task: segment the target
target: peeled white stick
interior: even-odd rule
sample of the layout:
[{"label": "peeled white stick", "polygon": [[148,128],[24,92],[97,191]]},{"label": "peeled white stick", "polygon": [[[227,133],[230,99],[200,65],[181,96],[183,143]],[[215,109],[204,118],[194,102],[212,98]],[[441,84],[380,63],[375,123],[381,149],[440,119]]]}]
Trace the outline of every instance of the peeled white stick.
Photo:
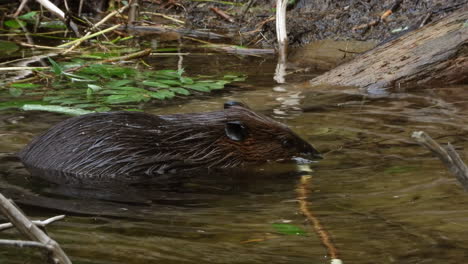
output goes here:
[{"label": "peeled white stick", "polygon": [[51,12],[58,16],[62,19],[64,20],[65,18],[65,13],[55,5],[51,2],[48,0],[35,0],[38,2],[47,9]]}]

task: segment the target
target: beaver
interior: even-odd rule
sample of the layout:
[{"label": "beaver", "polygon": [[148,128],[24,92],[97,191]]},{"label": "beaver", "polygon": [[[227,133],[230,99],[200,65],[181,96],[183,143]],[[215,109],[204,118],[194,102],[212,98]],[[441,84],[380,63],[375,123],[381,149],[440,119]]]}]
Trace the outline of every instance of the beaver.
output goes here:
[{"label": "beaver", "polygon": [[313,158],[321,158],[320,153],[311,145],[299,137],[285,125],[263,115],[256,113],[244,104],[237,102],[226,102],[223,110],[210,112],[163,115],[152,115],[147,113],[122,111],[93,113],[75,117],[62,121],[35,139],[19,152],[19,157],[29,170],[44,170],[67,173],[76,177],[99,178],[117,178],[132,175],[152,176],[199,168],[211,169],[240,167],[250,164],[256,164],[271,161],[285,160],[304,155]]}]

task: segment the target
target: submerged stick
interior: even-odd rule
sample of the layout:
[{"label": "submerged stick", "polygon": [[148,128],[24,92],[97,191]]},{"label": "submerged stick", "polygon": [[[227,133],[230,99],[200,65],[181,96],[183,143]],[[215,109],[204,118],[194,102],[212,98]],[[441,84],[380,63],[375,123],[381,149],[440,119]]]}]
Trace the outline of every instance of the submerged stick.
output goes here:
[{"label": "submerged stick", "polygon": [[427,134],[422,131],[416,131],[418,132],[413,132],[412,137],[414,139],[420,144],[427,148],[441,160],[447,167],[452,174],[454,174],[457,179],[468,193],[468,168],[464,162],[463,162],[458,154],[449,142],[446,148],[444,148],[441,146]]},{"label": "submerged stick", "polygon": [[20,232],[30,238],[31,240],[42,243],[48,250],[51,254],[51,257],[55,263],[66,264],[71,264],[70,260],[63,250],[61,248],[59,244],[48,236],[40,229],[35,225],[15,206],[5,197],[0,193],[0,210],[15,226]]},{"label": "submerged stick", "polygon": [[[307,174],[302,176],[299,184],[297,187],[297,192],[298,196],[299,206],[301,212],[313,226],[314,230],[321,240],[323,244],[327,250],[331,260],[331,264],[342,264],[342,260],[338,258],[338,253],[337,249],[333,243],[328,233],[317,217],[311,212],[309,208],[308,195],[308,191],[310,188],[310,183],[312,176]],[[301,171],[309,173],[312,171],[308,166],[304,166],[300,166]]]}]

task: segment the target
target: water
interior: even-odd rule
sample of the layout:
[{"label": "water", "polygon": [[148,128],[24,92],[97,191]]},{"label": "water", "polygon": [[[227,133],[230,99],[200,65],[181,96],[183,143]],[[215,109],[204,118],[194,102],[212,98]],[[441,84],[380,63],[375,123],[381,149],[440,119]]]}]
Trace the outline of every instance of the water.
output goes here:
[{"label": "water", "polygon": [[[468,196],[439,160],[409,137],[413,131],[424,130],[441,143],[450,142],[466,157],[468,130],[467,114],[468,86],[463,86],[398,92],[379,97],[358,94],[355,90],[326,87],[312,89],[305,84],[277,85],[271,80],[275,65],[273,59],[213,55],[208,58],[201,56],[185,57],[186,72],[195,74],[234,71],[246,72],[249,76],[246,84],[229,92],[163,105],[155,105],[144,110],[156,114],[216,110],[227,100],[241,100],[257,110],[284,122],[323,153],[325,159],[312,165],[311,183],[307,187],[309,208],[327,230],[344,263],[463,263],[468,257]],[[154,186],[96,189],[81,189],[51,185],[29,176],[20,163],[12,159],[4,159],[0,166],[0,189],[3,194],[14,198],[29,217],[42,219],[62,213],[67,214],[66,219],[46,227],[52,238],[59,242],[74,263],[311,263],[328,263],[327,251],[299,209],[297,189],[301,177],[292,166],[270,164],[250,173],[242,172],[223,175],[193,175],[183,183]],[[0,118],[0,153],[12,153],[19,150],[34,136],[67,117],[51,113],[3,111]],[[0,248],[0,263],[44,263],[39,250]],[[274,224],[285,224],[298,227],[305,231],[305,235],[285,234],[274,228]],[[176,67],[178,60],[174,58],[157,58],[153,63],[163,67]],[[24,239],[13,231],[2,231],[2,238]],[[297,81],[311,76],[295,76]]]}]

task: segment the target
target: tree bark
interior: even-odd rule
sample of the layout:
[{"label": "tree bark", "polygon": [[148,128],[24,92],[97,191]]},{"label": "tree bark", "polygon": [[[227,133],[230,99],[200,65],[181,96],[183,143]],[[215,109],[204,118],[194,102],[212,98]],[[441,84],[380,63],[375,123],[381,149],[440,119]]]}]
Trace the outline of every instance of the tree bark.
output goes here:
[{"label": "tree bark", "polygon": [[377,93],[387,88],[395,88],[401,90],[408,88],[468,83],[468,8],[465,7],[440,20],[408,33],[396,39],[375,48],[357,57],[353,60],[323,74],[309,81],[311,85],[357,86],[369,92]]}]

